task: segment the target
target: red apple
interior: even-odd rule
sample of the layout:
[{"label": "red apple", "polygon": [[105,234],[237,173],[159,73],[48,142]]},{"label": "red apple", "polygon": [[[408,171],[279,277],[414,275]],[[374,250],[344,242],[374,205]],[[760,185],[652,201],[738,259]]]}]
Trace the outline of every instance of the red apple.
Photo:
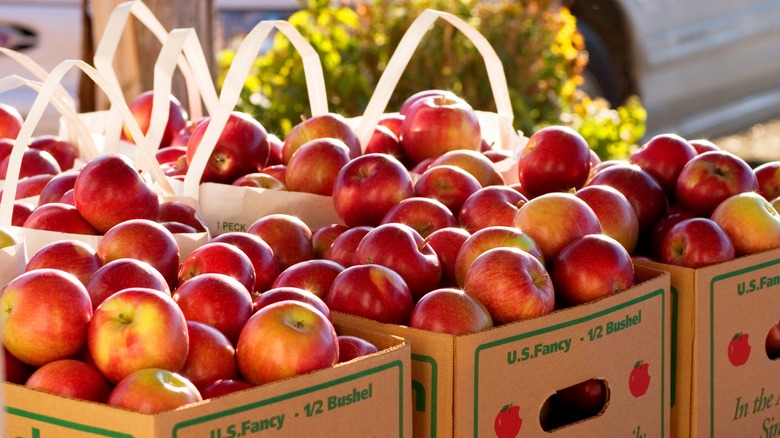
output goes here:
[{"label": "red apple", "polygon": [[[18,176],[19,179],[37,175],[55,175],[61,172],[62,170],[52,155],[48,152],[43,150],[27,148],[23,153],[21,164]],[[0,162],[0,179],[6,179],[11,156],[9,155]]]},{"label": "red apple", "polygon": [[381,115],[377,123],[379,126],[383,126],[387,128],[400,140],[401,133],[401,129],[404,119],[404,115],[399,113],[386,113]]},{"label": "red apple", "polygon": [[147,262],[131,258],[120,258],[108,262],[95,271],[86,283],[86,287],[92,301],[93,309],[97,308],[106,298],[121,290],[133,287],[141,287],[157,290],[167,295],[171,294],[170,287],[161,273]]},{"label": "red apple", "polygon": [[255,312],[269,305],[282,301],[290,300],[302,302],[310,305],[323,314],[326,318],[331,319],[330,310],[322,298],[307,290],[290,286],[280,286],[268,290],[257,296],[253,302],[253,308]]},{"label": "red apple", "polygon": [[262,292],[269,288],[280,272],[279,264],[270,245],[256,235],[245,232],[241,232],[235,231],[221,234],[211,239],[211,242],[220,242],[230,244],[236,247],[248,256],[255,270],[255,283],[254,288],[249,292]]},{"label": "red apple", "polygon": [[364,226],[356,226],[348,229],[335,238],[331,246],[326,253],[326,259],[336,262],[342,266],[347,267],[354,265],[354,255],[358,245],[363,238],[374,227]]},{"label": "red apple", "polygon": [[740,193],[758,190],[758,183],[754,172],[745,161],[733,154],[723,151],[714,151],[700,154],[689,161],[682,170],[678,178],[676,188],[676,198],[681,207],[701,216],[710,216],[715,208],[725,199],[732,195]]},{"label": "red apple", "polygon": [[287,166],[283,164],[277,165],[272,165],[264,167],[260,169],[260,173],[268,175],[279,181],[286,188],[286,172]]},{"label": "red apple", "polygon": [[[51,174],[40,174],[42,175],[37,175],[25,177],[19,180],[17,185],[14,199],[17,200],[39,196],[43,189],[55,176]],[[0,189],[0,197],[2,194],[4,190]]]},{"label": "red apple", "polygon": [[737,256],[756,253],[780,248],[780,215],[771,203],[755,192],[744,192],[730,196],[720,203],[712,213],[711,219],[720,226],[732,242]]},{"label": "red apple", "polygon": [[346,119],[341,115],[334,113],[328,113],[306,119],[294,126],[292,130],[285,136],[282,152],[282,163],[288,164],[292,156],[302,145],[311,140],[321,138],[332,138],[340,140],[346,145],[349,151],[349,158],[357,158],[361,153],[361,147],[360,143]]},{"label": "red apple", "polygon": [[365,148],[364,152],[365,154],[374,153],[381,153],[393,156],[405,165],[408,160],[406,156],[401,143],[397,135],[389,127],[378,124],[375,128],[374,132]]},{"label": "red apple", "polygon": [[16,139],[24,121],[21,115],[17,109],[7,104],[0,103],[0,138]]},{"label": "red apple", "polygon": [[344,166],[338,175],[333,190],[333,201],[335,210],[345,225],[352,227],[364,225],[375,226],[379,224],[386,213],[395,205],[404,199],[414,196],[414,190],[410,174],[400,162],[391,156],[383,154],[366,154],[352,160]]},{"label": "red apple", "polygon": [[458,285],[463,286],[467,272],[474,260],[480,255],[490,249],[501,247],[513,247],[521,250],[527,252],[544,264],[545,259],[542,253],[541,247],[537,245],[533,238],[528,234],[515,227],[497,226],[490,226],[477,231],[473,233],[465,240],[460,249],[455,260],[454,269],[455,280]]},{"label": "red apple", "polygon": [[193,228],[198,232],[206,232],[207,228],[196,208],[183,202],[170,200],[172,201],[165,201],[160,203],[159,211],[157,216],[156,221],[160,223],[169,222],[178,222],[189,226]]},{"label": "red apple", "polygon": [[51,242],[43,246],[39,249],[30,257],[25,269],[26,272],[38,269],[47,268],[58,269],[74,275],[82,284],[86,285],[90,278],[102,265],[96,253],[95,249],[83,242],[71,239],[64,239]]},{"label": "red apple", "polygon": [[181,369],[187,359],[189,338],[184,314],[171,297],[159,291],[147,288],[134,287],[119,291],[105,299],[95,311],[88,328],[88,342],[89,352],[96,366],[109,381],[116,383],[137,371],[149,368],[160,368],[175,372]]},{"label": "red apple", "polygon": [[487,251],[476,258],[467,271],[464,283],[463,290],[486,307],[495,325],[500,325],[528,318],[549,314],[555,308],[555,294],[550,276],[542,263],[530,254],[517,248],[499,247]]},{"label": "red apple", "polygon": [[29,144],[29,148],[42,150],[49,152],[58,164],[59,168],[63,171],[73,169],[75,161],[79,155],[79,150],[77,145],[69,141],[54,135],[41,135],[32,138]]},{"label": "red apple", "polygon": [[325,259],[328,251],[336,238],[350,228],[345,225],[341,224],[330,224],[313,231],[312,238],[312,245],[315,259]]},{"label": "red apple", "polygon": [[411,315],[409,326],[415,328],[436,332],[459,335],[477,332],[493,327],[493,322],[490,314],[483,304],[473,297],[464,293],[462,290],[453,288],[441,288],[430,292],[424,296],[416,303]]},{"label": "red apple", "polygon": [[174,163],[182,157],[186,157],[186,142],[182,145],[176,145],[161,147],[155,154],[156,159],[159,164]]},{"label": "red apple", "polygon": [[343,335],[338,335],[339,355],[338,363],[344,363],[356,358],[372,354],[378,352],[378,348],[372,343],[363,338],[357,336]]},{"label": "red apple", "polygon": [[461,168],[449,165],[437,165],[430,167],[422,173],[414,185],[415,195],[435,199],[439,201],[449,208],[453,215],[457,215],[468,198],[482,187],[477,179],[472,175]]},{"label": "red apple", "polygon": [[345,267],[333,261],[324,259],[315,259],[297,263],[289,267],[279,274],[272,284],[271,288],[288,287],[294,287],[306,290],[321,298],[326,295],[334,279]]},{"label": "red apple", "polygon": [[84,218],[101,233],[105,233],[113,226],[130,219],[142,219],[155,220],[159,210],[158,196],[151,185],[146,182],[132,163],[126,156],[118,154],[106,154],[98,157],[88,163],[80,170],[74,185],[74,199],[76,207]]},{"label": "red apple", "polygon": [[411,292],[402,277],[391,269],[381,265],[373,264],[365,264],[348,267],[335,278],[333,284],[324,301],[330,310],[341,312],[366,318],[385,323],[407,325],[413,308],[413,300]]},{"label": "red apple", "polygon": [[292,265],[299,262],[314,258],[312,243],[312,232],[308,225],[297,217],[287,214],[272,214],[263,217],[252,223],[247,230],[248,233],[256,235],[266,242],[271,247],[278,262],[281,271]]},{"label": "red apple", "polygon": [[504,185],[505,182],[503,176],[498,171],[491,160],[482,153],[477,151],[462,149],[447,152],[436,158],[431,162],[430,167],[441,165],[451,165],[463,169],[476,178],[482,187],[497,185]]},{"label": "red apple", "polygon": [[435,199],[431,198],[415,196],[403,200],[391,208],[383,218],[380,224],[395,223],[401,223],[409,226],[415,229],[421,236],[425,238],[433,232],[442,228],[449,227],[453,227],[457,225],[457,221],[454,215],[448,207]]},{"label": "red apple", "polygon": [[417,92],[406,98],[400,107],[398,115],[400,116],[401,122],[412,106],[418,101],[424,98],[433,97],[439,97],[439,96],[454,100],[462,100],[460,97],[451,91],[438,89],[428,89]]},{"label": "red apple", "polygon": [[647,172],[637,165],[625,163],[613,163],[606,166],[592,177],[586,185],[608,185],[620,191],[629,201],[634,209],[638,219],[640,236],[648,232],[659,218],[668,213],[668,202],[666,193],[661,185]]},{"label": "red apple", "polygon": [[457,283],[455,276],[455,269],[457,257],[463,245],[470,235],[470,233],[462,228],[452,227],[446,227],[435,231],[426,238],[430,246],[438,256],[442,273],[440,283],[440,287],[454,287]]},{"label": "red apple", "polygon": [[341,169],[350,160],[348,147],[343,141],[333,138],[317,138],[303,144],[288,158],[286,174],[286,183],[289,190],[299,192],[303,192],[327,196],[331,196],[336,178]]},{"label": "red apple", "polygon": [[695,217],[683,220],[674,225],[666,232],[661,245],[660,262],[692,268],[698,268],[730,260],[735,257],[735,249],[730,239],[717,223],[708,218]]},{"label": "red apple", "polygon": [[589,205],[598,218],[604,234],[617,240],[629,253],[633,253],[636,248],[639,238],[639,223],[634,209],[626,197],[615,188],[605,185],[593,184],[576,191],[574,195]]},{"label": "red apple", "polygon": [[3,347],[4,380],[7,382],[23,385],[29,377],[36,369],[36,368],[21,361],[10,353],[7,348]]},{"label": "red apple", "polygon": [[577,384],[561,389],[556,392],[556,402],[558,409],[562,410],[575,421],[595,416],[603,409],[607,402],[608,396],[608,391],[606,385],[603,380],[594,378],[586,380]]},{"label": "red apple", "polygon": [[770,360],[775,360],[780,357],[780,323],[779,323],[772,326],[767,334],[765,344],[766,354]]},{"label": "red apple", "polygon": [[267,162],[265,166],[273,166],[283,164],[282,157],[283,141],[276,135],[272,133],[268,133],[267,137],[269,145],[269,154]]},{"label": "red apple", "polygon": [[175,409],[183,406],[201,401],[202,397],[194,384],[184,377],[174,372],[165,369],[153,368],[147,368],[136,371],[118,382],[112,391],[107,402],[108,405],[146,414],[154,414]]},{"label": "red apple", "polygon": [[722,150],[721,148],[709,139],[699,138],[700,139],[695,139],[688,141],[694,148],[697,152],[698,155],[705,152]]},{"label": "red apple", "polygon": [[181,263],[178,273],[178,284],[179,288],[187,282],[201,275],[209,273],[215,273],[227,275],[238,281],[247,291],[253,291],[255,284],[255,275],[254,266],[248,256],[240,249],[234,245],[222,242],[209,242],[193,250]]},{"label": "red apple", "polygon": [[507,186],[496,185],[483,187],[472,194],[463,204],[457,217],[461,226],[471,233],[490,226],[511,226],[517,211],[528,199],[519,192]]},{"label": "red apple", "polygon": [[56,202],[43,205],[35,209],[28,217],[22,225],[25,228],[54,231],[66,233],[89,235],[97,235],[98,231],[90,225],[80,213],[76,207],[65,203]]},{"label": "red apple", "polygon": [[534,132],[529,139],[518,160],[518,179],[530,199],[546,193],[555,192],[564,192],[574,189],[579,189],[585,184],[589,174],[591,161],[590,148],[585,139],[574,129],[564,126],[549,126]]},{"label": "red apple", "polygon": [[[229,184],[242,175],[254,172],[258,169],[264,167],[268,159],[269,149],[266,129],[248,114],[232,111],[223,129],[211,154],[201,177],[201,182],[211,182]],[[190,165],[204,134],[212,119],[208,118],[199,123],[187,144],[187,160]]]},{"label": "red apple", "polygon": [[379,264],[392,269],[402,277],[407,285],[415,301],[419,300],[426,293],[438,287],[441,279],[441,268],[438,257],[425,239],[416,231],[407,225],[395,223],[387,223],[379,226],[368,232],[358,245],[354,257],[354,264]]},{"label": "red apple", "polygon": [[[155,147],[162,147],[169,146],[174,138],[180,131],[186,127],[188,116],[177,99],[173,95],[169,95],[169,108],[166,125],[159,145],[152,145]],[[152,91],[146,91],[135,97],[129,104],[129,108],[135,120],[138,124],[143,134],[146,135],[151,124],[151,120],[154,95]],[[124,130],[124,134],[127,139],[132,142],[133,140],[130,130],[125,125]]]},{"label": "red apple", "polygon": [[770,202],[774,199],[780,196],[780,160],[766,162],[753,169],[757,180],[758,186],[757,192]]},{"label": "red apple", "polygon": [[608,236],[601,234],[591,234],[576,239],[561,250],[553,262],[551,274],[556,296],[562,304],[572,306],[586,303],[607,296],[614,295],[630,288],[634,282],[634,267],[630,254],[619,242]]},{"label": "red apple", "polygon": [[24,201],[16,200],[13,205],[12,218],[11,226],[22,227],[24,223],[36,208],[33,204]]},{"label": "red apple", "polygon": [[662,249],[662,243],[667,232],[676,224],[683,220],[691,218],[699,217],[692,213],[682,210],[675,212],[671,212],[658,220],[649,233],[640,241],[640,245],[637,252],[656,260],[660,260]]},{"label": "red apple", "polygon": [[171,289],[176,285],[180,256],[179,247],[174,235],[162,225],[151,220],[143,219],[133,219],[119,223],[108,230],[98,244],[96,249],[98,256],[103,264],[122,258],[132,258],[146,262],[159,271],[163,276]]},{"label": "red apple", "polygon": [[52,202],[59,202],[65,192],[73,188],[76,180],[77,174],[76,172],[65,172],[57,175],[48,180],[48,182],[44,185],[39,194],[38,206]]},{"label": "red apple", "polygon": [[[0,161],[4,160],[4,159],[10,155],[12,151],[15,144],[15,138],[6,138],[0,137]],[[0,119],[2,116],[0,113]]]},{"label": "red apple", "polygon": [[217,329],[229,339],[234,345],[237,341],[240,331],[253,312],[252,297],[248,289],[233,277],[223,274],[206,272],[193,277],[179,286],[172,295],[173,300],[177,303],[187,320],[201,322]]},{"label": "red apple", "polygon": [[247,322],[241,332],[237,347],[237,357],[239,370],[244,379],[251,383],[259,385],[333,366],[338,362],[338,344],[336,332],[331,322],[320,312],[310,305],[302,302],[287,300],[268,305],[257,311]]},{"label": "red apple", "polygon": [[215,328],[200,322],[189,320],[187,324],[189,343],[187,359],[179,373],[195,385],[199,390],[205,388],[219,380],[229,380],[237,378],[238,372],[235,348],[225,335]]},{"label": "red apple", "polygon": [[253,388],[256,386],[244,381],[235,379],[229,379],[225,380],[219,380],[206,387],[200,391],[201,395],[204,400],[229,394],[247,389]]},{"label": "red apple", "polygon": [[246,174],[239,177],[230,184],[234,186],[247,187],[252,187],[267,190],[277,190],[281,191],[289,189],[285,184],[269,174],[261,172],[255,172]]},{"label": "red apple", "polygon": [[679,135],[669,133],[654,136],[639,149],[632,153],[628,161],[639,166],[655,178],[664,189],[669,198],[674,198],[677,179],[684,166],[697,155],[697,151],[689,142]]},{"label": "red apple", "polygon": [[111,385],[99,371],[92,365],[82,361],[73,359],[61,359],[47,363],[36,370],[25,382],[25,386],[31,388],[67,397],[101,403],[106,402],[112,389]]}]

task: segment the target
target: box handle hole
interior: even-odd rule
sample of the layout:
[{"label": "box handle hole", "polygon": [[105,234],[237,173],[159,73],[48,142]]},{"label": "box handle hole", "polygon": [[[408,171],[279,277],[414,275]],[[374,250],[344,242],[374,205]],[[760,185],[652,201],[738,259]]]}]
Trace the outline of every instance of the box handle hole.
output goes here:
[{"label": "box handle hole", "polygon": [[550,432],[565,426],[601,415],[605,411],[609,398],[609,390],[606,380],[592,378],[571,386],[560,389],[550,396],[542,406],[539,419],[543,430]]}]

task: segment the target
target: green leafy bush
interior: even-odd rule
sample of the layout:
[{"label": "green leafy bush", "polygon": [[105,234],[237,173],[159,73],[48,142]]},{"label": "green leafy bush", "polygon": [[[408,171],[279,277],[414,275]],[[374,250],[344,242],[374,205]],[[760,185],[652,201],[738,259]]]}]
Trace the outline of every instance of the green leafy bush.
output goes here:
[{"label": "green leafy bush", "polygon": [[[612,109],[601,99],[593,100],[577,89],[587,57],[574,17],[554,0],[519,1],[513,0],[351,0],[339,5],[327,0],[310,0],[289,19],[319,53],[323,65],[330,110],[349,117],[362,114],[378,80],[393,51],[413,20],[427,8],[450,12],[464,19],[482,33],[493,46],[504,66],[517,128],[527,135],[546,125],[566,124],[578,130],[602,158],[623,158],[644,133],[645,113],[636,97],[620,108]],[[434,88],[451,90],[464,98],[477,110],[496,111],[483,60],[471,43],[451,25],[440,20],[428,33],[410,61],[389,103],[388,111],[396,111],[405,98],[418,91]],[[270,131],[283,135],[310,110],[301,58],[283,35],[277,35],[270,50],[260,55],[255,62],[255,72],[246,82],[238,108],[253,115]],[[232,53],[226,51],[220,58],[219,66],[222,76],[230,64]]]}]

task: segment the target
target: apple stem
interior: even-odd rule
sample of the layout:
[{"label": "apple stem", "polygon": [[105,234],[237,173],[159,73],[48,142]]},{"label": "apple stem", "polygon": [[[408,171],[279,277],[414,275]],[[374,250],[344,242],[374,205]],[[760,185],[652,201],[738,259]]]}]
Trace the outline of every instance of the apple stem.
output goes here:
[{"label": "apple stem", "polygon": [[428,245],[430,240],[430,236],[428,236],[423,239],[423,240],[418,246],[418,250],[421,251]]}]

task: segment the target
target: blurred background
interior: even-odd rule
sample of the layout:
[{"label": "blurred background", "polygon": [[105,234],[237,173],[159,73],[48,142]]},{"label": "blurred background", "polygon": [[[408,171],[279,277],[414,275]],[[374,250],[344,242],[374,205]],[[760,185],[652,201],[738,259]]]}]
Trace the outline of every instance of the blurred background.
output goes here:
[{"label": "blurred background", "polygon": [[[768,137],[780,116],[780,16],[780,0],[686,0],[356,0],[346,1],[312,0],[145,0],[166,28],[195,27],[209,57],[211,73],[218,85],[229,67],[237,42],[262,19],[289,19],[316,48],[324,65],[330,109],[348,116],[360,116],[389,57],[409,24],[426,8],[445,10],[466,19],[490,41],[503,62],[515,117],[515,127],[527,134],[549,124],[566,124],[580,131],[602,158],[625,157],[630,149],[655,134],[673,132],[688,138],[721,138],[750,159],[765,160],[780,149],[777,138]],[[20,50],[49,70],[62,60],[76,58],[89,60],[117,0],[0,0],[0,46]],[[476,50],[447,23],[437,23],[417,50],[392,97],[390,112],[412,93],[429,88],[449,89],[461,95],[477,109],[494,110],[484,65]],[[270,131],[282,135],[308,111],[305,82],[298,55],[281,35],[261,49],[238,108],[255,116]],[[114,64],[128,100],[152,86],[152,70],[160,45],[149,31],[136,24],[109,32],[123,32],[123,43]],[[105,108],[105,100],[75,73],[68,77],[65,87],[78,98],[82,112]],[[35,92],[21,89],[0,93],[0,102],[9,103],[24,113],[34,101]],[[0,55],[0,75],[27,74],[6,57]],[[38,131],[56,131],[56,114],[52,113]],[[184,85],[177,79],[173,94],[185,101]],[[759,144],[746,146],[744,142],[761,137]]]}]

